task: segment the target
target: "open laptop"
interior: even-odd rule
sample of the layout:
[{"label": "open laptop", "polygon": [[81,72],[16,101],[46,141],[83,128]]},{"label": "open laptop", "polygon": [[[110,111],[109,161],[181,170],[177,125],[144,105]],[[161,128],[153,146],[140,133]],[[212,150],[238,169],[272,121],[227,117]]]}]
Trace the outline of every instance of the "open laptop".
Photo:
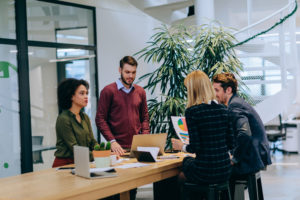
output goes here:
[{"label": "open laptop", "polygon": [[95,178],[114,177],[118,175],[115,172],[114,168],[108,167],[110,168],[94,168],[90,169],[89,154],[89,149],[88,147],[78,146],[76,145],[73,147],[74,151],[74,157],[75,169],[73,172],[74,174],[74,171],[76,175],[86,178]]},{"label": "open laptop", "polygon": [[158,134],[144,134],[134,135],[133,138],[130,153],[130,157],[135,157],[134,152],[135,151],[136,151],[138,146],[143,147],[159,147],[159,151],[158,155],[162,155],[164,152],[165,144],[166,146],[167,133],[162,133]]}]

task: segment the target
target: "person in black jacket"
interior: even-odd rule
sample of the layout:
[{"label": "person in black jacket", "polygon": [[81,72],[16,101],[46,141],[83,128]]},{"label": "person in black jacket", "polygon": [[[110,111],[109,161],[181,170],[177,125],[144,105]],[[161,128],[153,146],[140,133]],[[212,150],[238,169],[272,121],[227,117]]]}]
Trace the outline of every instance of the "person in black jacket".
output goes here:
[{"label": "person in black jacket", "polygon": [[217,103],[215,94],[210,80],[204,72],[198,70],[188,74],[184,82],[184,83],[187,88],[187,107],[185,114],[189,135],[189,144],[183,144],[179,139],[172,139],[173,149],[197,154],[195,158],[191,157],[184,157],[182,171],[179,177],[181,183],[185,181],[200,184],[209,184],[222,183],[228,181],[231,173],[231,168],[229,150],[233,148],[233,134],[229,118],[229,114],[226,107]]},{"label": "person in black jacket", "polygon": [[232,160],[231,158],[233,168],[231,180],[245,178],[249,174],[254,173],[266,168],[266,166],[271,164],[270,151],[263,123],[258,114],[251,105],[250,105],[237,95],[237,81],[235,77],[232,73],[224,73],[213,76],[213,86],[215,90],[217,99],[221,103],[226,105],[231,113],[235,139],[235,146],[232,153]]}]

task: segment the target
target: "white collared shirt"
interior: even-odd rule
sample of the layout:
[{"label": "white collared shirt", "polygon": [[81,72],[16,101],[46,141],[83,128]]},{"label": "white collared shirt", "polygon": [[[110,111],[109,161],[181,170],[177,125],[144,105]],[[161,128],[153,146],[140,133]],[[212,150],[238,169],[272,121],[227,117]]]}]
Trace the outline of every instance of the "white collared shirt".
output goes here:
[{"label": "white collared shirt", "polygon": [[117,85],[118,90],[123,89],[121,90],[128,94],[129,93],[130,93],[134,86],[133,87],[133,83],[129,89],[128,89],[124,86],[120,79],[117,79],[116,83]]}]

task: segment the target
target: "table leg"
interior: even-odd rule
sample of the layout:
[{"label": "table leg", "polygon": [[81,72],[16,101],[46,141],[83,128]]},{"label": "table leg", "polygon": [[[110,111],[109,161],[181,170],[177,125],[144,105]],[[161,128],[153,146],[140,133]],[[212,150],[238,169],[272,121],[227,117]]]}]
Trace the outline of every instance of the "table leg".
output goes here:
[{"label": "table leg", "polygon": [[121,193],[120,194],[120,200],[130,200],[130,191],[126,191]]}]

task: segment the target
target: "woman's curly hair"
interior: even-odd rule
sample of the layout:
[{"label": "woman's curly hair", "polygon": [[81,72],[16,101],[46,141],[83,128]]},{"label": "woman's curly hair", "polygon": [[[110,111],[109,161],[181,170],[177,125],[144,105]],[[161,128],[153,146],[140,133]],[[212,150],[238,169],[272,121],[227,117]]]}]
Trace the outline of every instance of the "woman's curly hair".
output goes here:
[{"label": "woman's curly hair", "polygon": [[88,91],[89,87],[89,83],[86,81],[82,79],[78,80],[79,79],[69,78],[64,80],[59,84],[59,85],[57,89],[58,105],[61,110],[63,110],[70,109],[72,105],[72,98],[75,93],[75,92],[80,85],[81,85],[85,86]]}]

